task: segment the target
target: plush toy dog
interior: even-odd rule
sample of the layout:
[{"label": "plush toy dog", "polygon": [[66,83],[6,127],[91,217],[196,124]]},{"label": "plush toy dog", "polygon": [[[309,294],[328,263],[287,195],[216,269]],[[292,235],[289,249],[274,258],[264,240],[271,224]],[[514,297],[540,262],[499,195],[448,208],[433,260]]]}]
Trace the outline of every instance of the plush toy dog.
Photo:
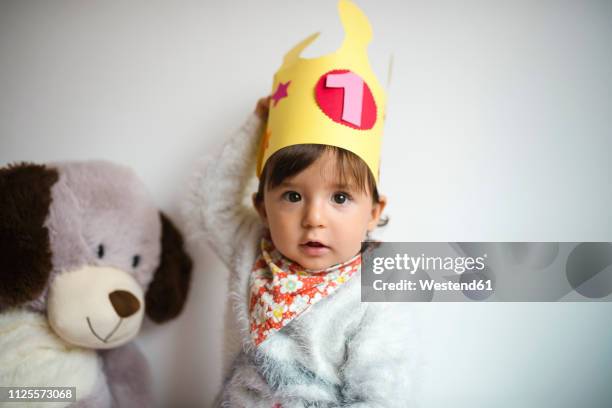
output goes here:
[{"label": "plush toy dog", "polygon": [[103,161],[57,163],[52,165],[18,164],[0,169],[0,386],[51,386],[76,387],[76,402],[72,406],[121,407],[149,406],[151,402],[148,384],[148,365],[135,346],[127,343],[138,334],[145,313],[154,321],[160,323],[173,318],[181,312],[188,292],[192,263],[183,248],[182,236],[166,216],[153,205],[143,185],[129,168]]}]

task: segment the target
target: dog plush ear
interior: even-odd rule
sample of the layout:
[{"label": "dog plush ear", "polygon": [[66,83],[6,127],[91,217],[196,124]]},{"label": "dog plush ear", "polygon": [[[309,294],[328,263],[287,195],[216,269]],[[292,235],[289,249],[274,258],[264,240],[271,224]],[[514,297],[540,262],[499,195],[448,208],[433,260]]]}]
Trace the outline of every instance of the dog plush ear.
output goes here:
[{"label": "dog plush ear", "polygon": [[147,315],[155,322],[162,323],[175,317],[181,312],[185,302],[189,288],[192,266],[192,260],[184,249],[183,239],[181,234],[165,214],[160,212],[162,227],[162,250],[160,263],[148,288],[145,299]]},{"label": "dog plush ear", "polygon": [[44,291],[52,266],[52,257],[48,230],[44,224],[47,218],[51,201],[51,189],[59,177],[57,170],[30,163],[18,163],[0,169],[0,305],[7,307],[16,306],[35,299]]}]

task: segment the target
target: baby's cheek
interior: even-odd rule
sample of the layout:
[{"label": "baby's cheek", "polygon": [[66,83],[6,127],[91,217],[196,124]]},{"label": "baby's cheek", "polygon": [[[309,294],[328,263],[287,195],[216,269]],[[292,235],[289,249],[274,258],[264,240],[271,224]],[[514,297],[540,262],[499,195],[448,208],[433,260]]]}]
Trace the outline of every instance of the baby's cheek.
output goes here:
[{"label": "baby's cheek", "polygon": [[368,225],[367,220],[362,218],[354,219],[349,223],[346,224],[346,229],[347,239],[354,241],[361,241],[365,236],[367,231]]},{"label": "baby's cheek", "polygon": [[361,234],[360,234],[359,230],[355,230],[348,233],[339,239],[337,243],[337,247],[342,253],[342,257],[345,258],[351,257],[359,251],[361,247],[361,243],[363,239]]}]

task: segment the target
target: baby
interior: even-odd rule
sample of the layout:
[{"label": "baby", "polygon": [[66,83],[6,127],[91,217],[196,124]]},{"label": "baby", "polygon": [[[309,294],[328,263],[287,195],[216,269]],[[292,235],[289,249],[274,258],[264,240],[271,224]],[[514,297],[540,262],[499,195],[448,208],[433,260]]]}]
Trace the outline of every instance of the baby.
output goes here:
[{"label": "baby", "polygon": [[[302,60],[298,54],[315,36],[305,40],[289,52],[276,76],[274,95],[259,101],[254,114],[218,151],[206,156],[193,179],[185,213],[194,231],[203,234],[230,271],[230,295],[233,314],[239,327],[240,349],[226,377],[215,406],[224,407],[273,408],[322,407],[405,408],[413,405],[414,359],[411,325],[397,303],[364,303],[360,295],[361,255],[368,245],[369,232],[389,221],[381,217],[387,201],[377,189],[380,141],[384,111],[384,94],[370,70],[365,52],[371,34],[366,16],[349,0],[340,0],[339,9],[347,35],[343,47],[334,55],[314,60]],[[258,191],[252,194],[252,207],[243,203],[255,168],[259,179]]]},{"label": "baby", "polygon": [[[227,407],[394,407],[408,407],[411,403],[411,369],[414,358],[411,354],[411,335],[407,316],[398,313],[397,304],[379,303],[361,303],[360,298],[360,253],[367,234],[380,224],[386,198],[378,194],[371,172],[359,157],[344,149],[323,145],[296,145],[280,150],[270,158],[263,170],[258,191],[251,196],[256,211],[243,205],[244,190],[252,176],[257,147],[269,100],[259,101],[257,110],[217,154],[209,156],[194,179],[188,214],[189,219],[208,236],[208,242],[231,271],[230,282],[233,311],[240,326],[242,347],[225,382],[216,406]],[[336,279],[334,291],[305,291],[320,300],[306,306],[303,312],[276,331],[274,308],[270,310],[270,325],[260,324],[267,316],[251,316],[257,312],[261,313],[263,302],[251,306],[256,290],[265,294],[305,290],[308,284],[295,277],[315,279],[331,272]],[[265,274],[267,263],[276,267],[271,274],[283,274],[280,290],[266,291]],[[285,307],[285,315],[297,310],[296,302],[309,302],[304,295]],[[338,264],[348,271],[346,275],[338,274]]]}]

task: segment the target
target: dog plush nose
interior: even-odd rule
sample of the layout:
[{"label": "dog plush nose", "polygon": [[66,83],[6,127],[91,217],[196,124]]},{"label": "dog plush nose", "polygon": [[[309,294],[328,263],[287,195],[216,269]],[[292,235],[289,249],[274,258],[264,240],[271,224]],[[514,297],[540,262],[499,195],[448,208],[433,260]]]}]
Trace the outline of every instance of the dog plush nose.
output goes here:
[{"label": "dog plush nose", "polygon": [[127,291],[121,290],[117,290],[109,293],[109,298],[112,305],[118,315],[123,318],[128,317],[136,313],[140,308],[140,303],[138,299],[131,293]]}]

